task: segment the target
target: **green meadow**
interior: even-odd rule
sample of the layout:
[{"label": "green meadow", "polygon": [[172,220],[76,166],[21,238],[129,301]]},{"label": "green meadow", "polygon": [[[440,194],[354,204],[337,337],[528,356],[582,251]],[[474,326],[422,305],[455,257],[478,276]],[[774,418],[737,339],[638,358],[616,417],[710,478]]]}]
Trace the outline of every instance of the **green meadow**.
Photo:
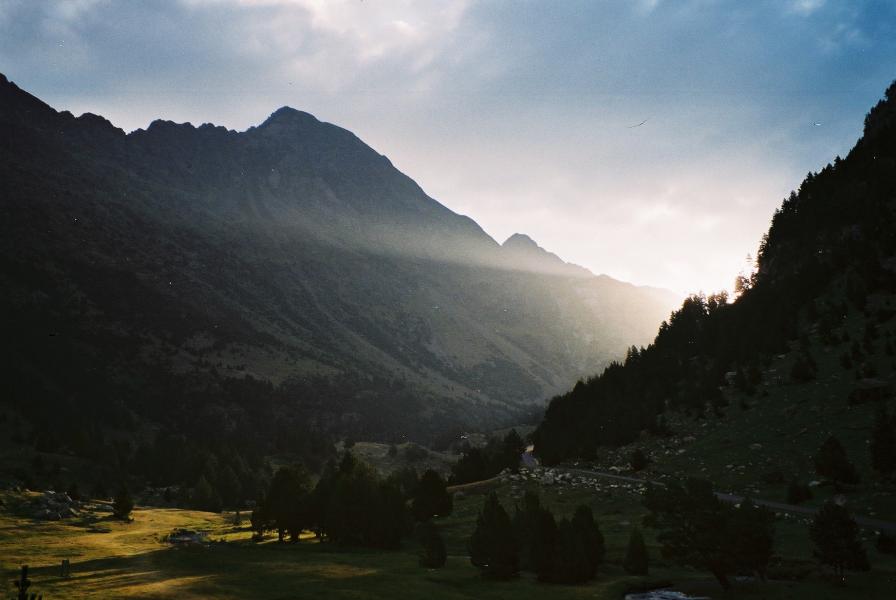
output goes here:
[{"label": "green meadow", "polygon": [[[296,544],[280,544],[271,536],[261,542],[252,542],[248,524],[234,526],[233,515],[175,509],[137,508],[130,523],[117,522],[101,511],[65,521],[38,521],[22,516],[17,506],[28,499],[20,494],[6,494],[0,521],[0,541],[7,596],[13,595],[12,583],[22,563],[31,566],[32,590],[43,594],[46,600],[57,598],[283,598],[360,599],[425,598],[429,600],[471,598],[558,598],[620,599],[629,591],[668,585],[699,596],[724,597],[710,575],[677,567],[663,560],[649,530],[645,530],[651,556],[651,574],[647,577],[628,577],[620,566],[629,530],[644,516],[639,494],[623,488],[609,489],[597,494],[582,490],[555,488],[541,491],[544,502],[559,515],[571,511],[580,503],[591,503],[607,541],[607,561],[594,581],[585,586],[562,586],[538,583],[529,573],[507,583],[483,579],[466,557],[466,540],[472,531],[485,489],[470,492],[456,501],[453,514],[439,522],[450,554],[445,568],[434,570],[418,567],[415,542],[408,540],[400,551],[390,552],[339,548],[317,542],[310,534]],[[771,574],[778,579],[766,583],[741,581],[725,598],[790,599],[887,598],[896,580],[896,559],[877,554],[867,542],[874,569],[869,573],[850,575],[846,586],[832,585],[811,561],[805,524],[801,520],[783,519],[778,524],[778,544],[781,556]],[[175,527],[207,531],[209,543],[178,548],[168,544],[165,538]],[[511,508],[525,486],[500,485],[497,490],[505,506]],[[71,563],[71,577],[60,577],[60,562],[67,558]]]}]

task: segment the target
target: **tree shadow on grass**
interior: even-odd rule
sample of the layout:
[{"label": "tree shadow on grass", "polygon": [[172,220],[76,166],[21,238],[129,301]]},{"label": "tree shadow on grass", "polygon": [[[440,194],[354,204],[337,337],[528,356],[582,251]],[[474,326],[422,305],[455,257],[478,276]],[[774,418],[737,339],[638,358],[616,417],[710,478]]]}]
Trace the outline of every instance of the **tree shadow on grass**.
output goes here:
[{"label": "tree shadow on grass", "polygon": [[186,547],[165,547],[134,555],[71,562],[71,577],[60,577],[60,566],[32,567],[31,574],[35,590],[50,598],[172,597],[179,594],[214,597],[276,597],[280,594],[288,595],[300,587],[304,592],[332,590],[333,585],[350,581],[353,588],[364,587],[359,581],[381,573],[383,555],[318,552],[311,544],[255,546],[243,543],[213,543]]}]

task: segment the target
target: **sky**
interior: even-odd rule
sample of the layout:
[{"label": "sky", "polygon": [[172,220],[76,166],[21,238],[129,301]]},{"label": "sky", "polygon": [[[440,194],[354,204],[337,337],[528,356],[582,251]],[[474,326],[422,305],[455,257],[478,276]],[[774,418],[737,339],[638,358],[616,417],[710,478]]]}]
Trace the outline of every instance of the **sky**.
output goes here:
[{"label": "sky", "polygon": [[896,76],[896,2],[852,0],[677,0],[578,1],[180,0],[74,0],[68,1],[0,0],[0,73],[58,109],[101,114],[129,132],[159,118],[196,124],[209,122],[240,130],[259,123],[278,107],[288,105],[351,130],[452,210],[472,217],[499,242],[518,231],[567,260],[633,283],[665,287],[680,293],[728,289],[765,232],[776,207],[804,176],[847,153],[861,133],[864,116]]}]

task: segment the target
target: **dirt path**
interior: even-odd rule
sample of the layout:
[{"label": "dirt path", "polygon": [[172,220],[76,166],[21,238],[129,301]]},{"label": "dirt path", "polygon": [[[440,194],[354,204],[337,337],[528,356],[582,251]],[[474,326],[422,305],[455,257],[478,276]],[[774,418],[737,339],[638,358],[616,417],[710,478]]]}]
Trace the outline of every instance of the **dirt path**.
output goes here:
[{"label": "dirt path", "polygon": [[[618,480],[627,482],[650,485],[664,486],[663,482],[587,469],[558,467],[557,469],[576,474],[587,476]],[[817,508],[807,507],[754,498],[750,498],[753,502],[776,511],[807,515],[813,515],[817,512]],[[854,516],[855,521],[862,527],[896,534],[896,523],[863,516]],[[728,493],[716,492],[715,495],[724,502],[735,504],[744,500],[743,496]]]}]

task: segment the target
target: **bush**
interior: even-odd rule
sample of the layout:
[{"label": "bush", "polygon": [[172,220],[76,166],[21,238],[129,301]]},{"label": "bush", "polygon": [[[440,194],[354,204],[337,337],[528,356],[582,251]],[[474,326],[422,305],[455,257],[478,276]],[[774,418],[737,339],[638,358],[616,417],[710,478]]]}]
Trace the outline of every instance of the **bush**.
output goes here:
[{"label": "bush", "polygon": [[812,498],[812,494],[811,490],[807,484],[802,484],[794,480],[788,485],[786,502],[789,504],[798,505]]},{"label": "bush", "polygon": [[642,471],[644,469],[648,466],[649,460],[645,453],[639,448],[634,450],[631,456],[631,469],[636,472]]},{"label": "bush", "polygon": [[123,485],[115,497],[112,504],[113,514],[114,517],[121,520],[129,520],[134,506],[134,503],[127,486]]}]

